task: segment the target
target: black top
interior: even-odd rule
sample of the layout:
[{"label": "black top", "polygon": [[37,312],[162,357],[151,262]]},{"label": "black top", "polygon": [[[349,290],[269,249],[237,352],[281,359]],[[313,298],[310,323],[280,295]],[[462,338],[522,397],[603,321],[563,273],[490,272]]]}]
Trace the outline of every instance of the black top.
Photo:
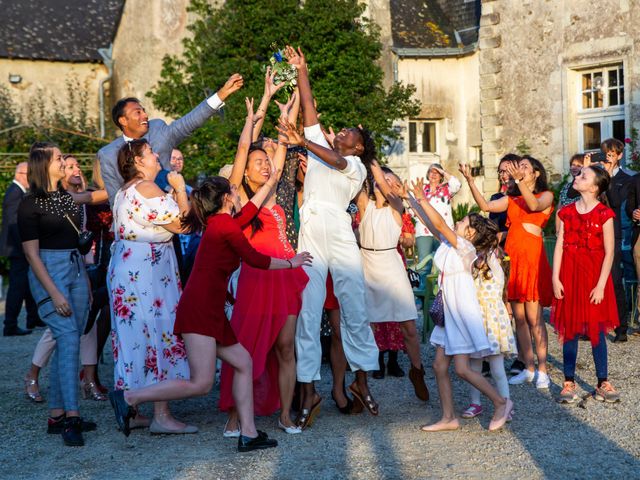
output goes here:
[{"label": "black top", "polygon": [[20,187],[13,181],[7,189],[2,204],[2,231],[0,234],[0,255],[8,257],[24,257],[20,238],[19,234],[17,221],[18,209],[22,199],[25,195]]},{"label": "black top", "polygon": [[606,193],[610,208],[614,211],[615,215],[614,222],[614,229],[617,249],[621,244],[622,235],[621,222],[623,210],[621,209],[623,202],[628,199],[628,193],[631,185],[632,177],[622,170],[620,167],[618,171],[611,179],[611,182],[608,190]]},{"label": "black top", "polygon": [[78,234],[64,214],[68,213],[76,226],[80,227],[81,223],[80,208],[73,200],[70,194],[63,191],[58,191],[51,194],[46,198],[38,198],[33,195],[26,195],[20,205],[18,212],[18,224],[21,241],[39,240],[39,248],[55,250],[73,249],[78,247]]}]

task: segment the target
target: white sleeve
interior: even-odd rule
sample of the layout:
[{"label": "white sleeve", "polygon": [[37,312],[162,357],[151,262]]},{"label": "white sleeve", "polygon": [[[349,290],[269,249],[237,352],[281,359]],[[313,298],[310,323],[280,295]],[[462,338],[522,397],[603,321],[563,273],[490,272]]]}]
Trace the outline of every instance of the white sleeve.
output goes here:
[{"label": "white sleeve", "polygon": [[214,110],[218,110],[224,106],[225,104],[219,97],[217,93],[206,99],[209,106]]},{"label": "white sleeve", "polygon": [[331,149],[331,147],[324,136],[321,129],[320,124],[316,124],[309,127],[305,127],[304,130],[305,138],[323,147]]},{"label": "white sleeve", "polygon": [[452,197],[461,189],[461,184],[460,180],[456,177],[452,175],[449,179],[448,183],[448,187],[451,198]]},{"label": "white sleeve", "polygon": [[348,177],[352,179],[361,183],[365,181],[366,175],[366,168],[358,156],[345,156],[344,159],[346,160],[347,164],[346,168],[340,171],[342,173]]}]

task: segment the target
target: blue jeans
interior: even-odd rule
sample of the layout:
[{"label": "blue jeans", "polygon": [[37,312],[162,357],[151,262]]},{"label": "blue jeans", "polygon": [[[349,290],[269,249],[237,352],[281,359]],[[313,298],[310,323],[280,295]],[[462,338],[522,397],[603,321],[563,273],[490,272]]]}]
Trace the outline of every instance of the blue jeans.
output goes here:
[{"label": "blue jeans", "polygon": [[78,251],[74,250],[40,250],[39,255],[47,271],[58,289],[67,300],[72,311],[71,316],[65,317],[58,314],[51,298],[31,269],[29,271],[29,283],[40,317],[50,329],[56,341],[56,347],[50,364],[49,409],[63,409],[67,411],[78,411],[78,389],[79,351],[80,337],[83,333],[89,309],[89,292],[87,275],[83,260]]},{"label": "blue jeans", "polygon": [[[606,379],[608,375],[607,348],[605,334],[601,331],[598,344],[596,346],[592,346],[592,352],[596,370],[597,379]],[[579,338],[578,336],[571,340],[563,344],[563,367],[565,377],[573,378],[575,375],[576,363],[578,351]]]}]

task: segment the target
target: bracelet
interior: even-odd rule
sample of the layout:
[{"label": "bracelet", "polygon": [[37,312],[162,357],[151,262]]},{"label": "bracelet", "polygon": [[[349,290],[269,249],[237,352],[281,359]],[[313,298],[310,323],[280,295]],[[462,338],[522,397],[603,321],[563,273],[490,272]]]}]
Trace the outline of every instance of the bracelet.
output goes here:
[{"label": "bracelet", "polygon": [[293,267],[292,262],[288,259],[285,260],[289,263],[289,268],[292,269]]},{"label": "bracelet", "polygon": [[518,179],[514,179],[514,182],[517,186],[520,182],[520,180]]},{"label": "bracelet", "polygon": [[309,150],[308,149],[308,144],[309,144],[308,140],[305,139],[304,141],[304,145],[305,149]]},{"label": "bracelet", "polygon": [[175,193],[177,194],[181,193],[185,193],[186,191],[185,189],[177,190],[176,188]]}]

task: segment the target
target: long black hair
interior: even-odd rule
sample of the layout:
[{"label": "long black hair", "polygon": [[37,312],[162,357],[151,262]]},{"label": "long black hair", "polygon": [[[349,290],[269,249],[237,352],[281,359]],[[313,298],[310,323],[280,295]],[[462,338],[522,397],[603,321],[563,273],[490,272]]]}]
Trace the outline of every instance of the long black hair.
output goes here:
[{"label": "long black hair", "polygon": [[[45,198],[49,196],[49,167],[53,157],[53,153],[54,149],[59,147],[55,144],[50,142],[34,142],[30,149],[28,164],[28,171],[27,175],[29,184],[30,193],[38,198]],[[63,190],[60,181],[55,187],[59,190]]]},{"label": "long black hair", "polygon": [[[520,161],[525,160],[530,163],[534,172],[539,172],[535,182],[534,188],[532,193],[537,194],[549,190],[546,171],[542,163],[535,158],[529,155],[523,155]],[[508,186],[507,195],[512,196],[521,196],[518,186],[513,182]]]},{"label": "long black hair", "polygon": [[203,231],[207,223],[207,218],[211,215],[216,213],[222,208],[224,200],[224,196],[231,193],[231,187],[229,182],[225,177],[215,176],[206,179],[198,186],[193,189],[190,196],[191,204],[191,208],[186,216],[181,220],[181,224],[187,233],[194,233]]},{"label": "long black hair", "polygon": [[[252,232],[250,233],[252,238],[257,232],[261,231],[264,226],[262,221],[257,214],[250,223]],[[254,192],[248,183],[245,176],[243,174],[241,185],[248,199],[251,200],[256,192]],[[249,162],[249,156],[254,152],[258,151],[263,153],[268,157],[266,151],[261,147],[255,146],[252,144],[247,155],[247,166]]]}]

